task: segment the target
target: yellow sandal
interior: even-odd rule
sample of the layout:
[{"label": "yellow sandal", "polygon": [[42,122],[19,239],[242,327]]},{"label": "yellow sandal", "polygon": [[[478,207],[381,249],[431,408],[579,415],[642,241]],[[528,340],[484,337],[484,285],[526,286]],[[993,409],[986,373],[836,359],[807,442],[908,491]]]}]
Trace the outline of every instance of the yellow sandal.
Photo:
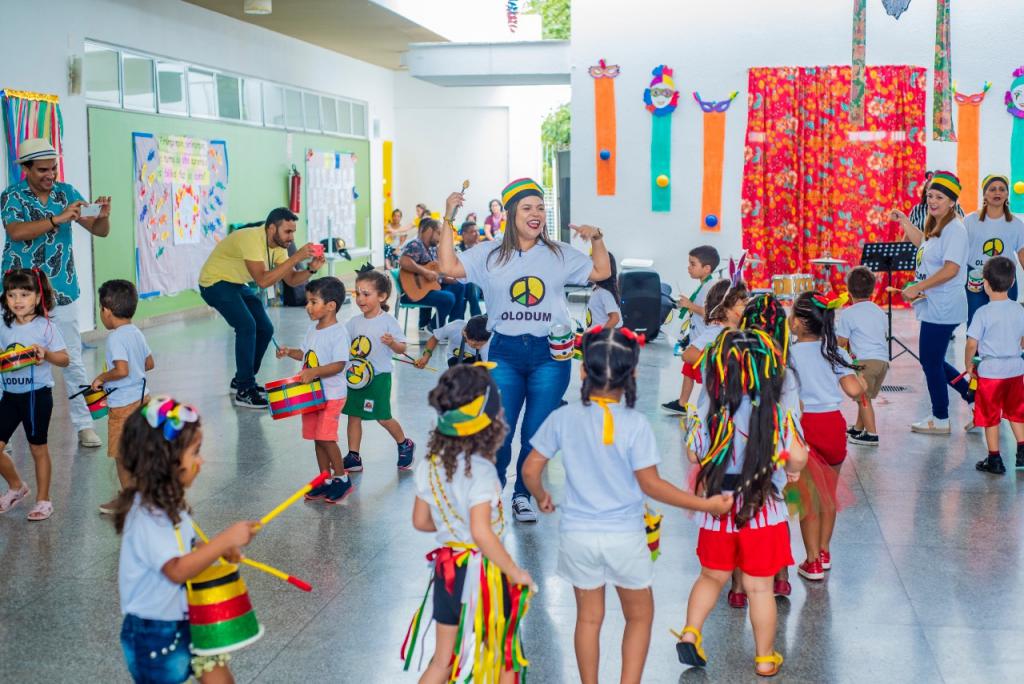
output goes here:
[{"label": "yellow sandal", "polygon": [[[702,646],[703,637],[700,631],[693,627],[687,626],[680,632],[670,631],[678,640],[676,647],[678,657],[680,662],[687,665],[698,667],[704,667],[707,663],[707,658]],[[683,635],[691,632],[695,637],[695,643],[691,643],[682,641]]]},{"label": "yellow sandal", "polygon": [[[765,656],[757,656],[754,658],[755,666],[755,672],[758,676],[767,677],[775,676],[780,670],[784,660],[782,655],[774,650],[771,655]],[[756,665],[770,663],[774,666],[770,671],[761,671]]]}]

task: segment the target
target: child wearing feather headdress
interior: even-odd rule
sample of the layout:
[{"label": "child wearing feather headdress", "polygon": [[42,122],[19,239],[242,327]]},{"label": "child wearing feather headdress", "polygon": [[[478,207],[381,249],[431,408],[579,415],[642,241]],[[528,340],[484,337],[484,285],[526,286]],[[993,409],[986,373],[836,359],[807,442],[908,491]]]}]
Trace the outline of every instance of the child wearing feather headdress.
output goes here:
[{"label": "child wearing feather headdress", "polygon": [[807,453],[798,422],[799,400],[792,389],[787,391],[784,383],[785,369],[782,353],[768,332],[756,330],[725,330],[706,351],[704,361],[707,401],[700,415],[689,418],[687,443],[689,459],[700,464],[696,487],[706,495],[734,492],[733,511],[721,517],[702,515],[696,553],[703,568],[690,593],[684,630],[676,634],[678,659],[684,664],[703,667],[707,662],[701,629],[735,567],[742,571],[742,585],[749,598],[750,616],[755,642],[755,672],[763,677],[778,673],[784,658],[774,650],[777,611],[773,594],[773,579],[778,570],[793,563],[786,521],[787,511],[781,495],[788,473],[797,473],[806,465]]}]

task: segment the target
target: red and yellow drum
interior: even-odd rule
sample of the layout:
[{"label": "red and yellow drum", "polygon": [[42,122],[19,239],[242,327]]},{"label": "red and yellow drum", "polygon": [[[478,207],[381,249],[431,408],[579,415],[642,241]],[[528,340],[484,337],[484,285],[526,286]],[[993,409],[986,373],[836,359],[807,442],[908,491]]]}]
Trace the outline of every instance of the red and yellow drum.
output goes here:
[{"label": "red and yellow drum", "polygon": [[201,656],[214,656],[237,650],[258,640],[264,633],[264,628],[259,624],[249,598],[246,586],[239,574],[237,565],[222,563],[211,566],[187,583],[187,591],[192,648],[193,654]]},{"label": "red and yellow drum", "polygon": [[0,354],[0,373],[13,372],[37,364],[38,360],[34,349],[30,347],[25,347],[19,344],[14,344]]},{"label": "red and yellow drum", "polygon": [[266,387],[268,400],[272,417],[276,420],[321,410],[326,406],[326,399],[320,379],[316,379],[311,383],[302,383],[300,374],[284,379],[267,383]]}]

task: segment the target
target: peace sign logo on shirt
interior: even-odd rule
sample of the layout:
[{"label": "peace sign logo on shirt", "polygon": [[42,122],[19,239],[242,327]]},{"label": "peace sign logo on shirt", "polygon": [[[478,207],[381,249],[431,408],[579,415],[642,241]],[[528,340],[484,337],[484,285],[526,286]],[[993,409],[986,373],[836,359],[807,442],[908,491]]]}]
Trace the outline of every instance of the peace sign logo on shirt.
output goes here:
[{"label": "peace sign logo on shirt", "polygon": [[993,238],[986,241],[983,245],[983,254],[989,257],[1000,255],[1003,253],[1004,244],[1002,240],[998,238]]},{"label": "peace sign logo on shirt", "polygon": [[590,328],[592,324],[592,314],[590,309],[588,308],[586,312],[586,318],[585,316],[586,324],[586,328]]},{"label": "peace sign logo on shirt", "polygon": [[314,350],[310,349],[305,355],[303,364],[305,368],[315,368],[319,366],[318,358]]},{"label": "peace sign logo on shirt", "polygon": [[514,281],[510,288],[510,294],[512,301],[528,308],[538,305],[543,299],[545,295],[545,286],[543,281],[539,278],[535,276],[524,276]]},{"label": "peace sign logo on shirt", "polygon": [[369,338],[364,335],[359,335],[352,340],[350,347],[350,355],[354,357],[360,357],[364,358],[369,355],[369,354],[372,349],[372,344]]}]

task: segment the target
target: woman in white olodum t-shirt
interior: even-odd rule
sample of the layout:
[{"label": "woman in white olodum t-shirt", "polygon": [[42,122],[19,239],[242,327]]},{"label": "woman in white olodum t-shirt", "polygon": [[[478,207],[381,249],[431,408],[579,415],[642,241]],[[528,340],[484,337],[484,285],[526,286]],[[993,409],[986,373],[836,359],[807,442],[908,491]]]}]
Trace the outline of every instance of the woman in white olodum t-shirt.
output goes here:
[{"label": "woman in white olodum t-shirt", "polygon": [[[1006,256],[1024,265],[1024,222],[1013,216],[1009,206],[1009,180],[1003,175],[989,175],[983,181],[983,205],[980,210],[967,216],[963,221],[968,233],[970,246],[968,266],[967,298],[968,306],[967,326],[969,326],[976,311],[990,301],[983,287],[982,271],[987,260],[994,256]],[[1008,293],[1009,299],[1016,302],[1018,295],[1018,287],[1015,281]]]},{"label": "woman in white olodum t-shirt", "polygon": [[[546,216],[542,190],[534,180],[524,178],[511,181],[502,192],[502,201],[507,213],[505,234],[501,241],[486,241],[458,255],[454,249],[453,230],[443,230],[438,252],[441,273],[480,285],[488,310],[488,328],[492,333],[488,360],[497,364],[491,372],[501,392],[506,421],[512,427],[498,453],[496,467],[503,487],[506,481],[506,471],[511,461],[513,430],[522,411],[521,449],[516,463],[517,476],[511,505],[518,522],[537,522],[520,469],[531,449],[529,440],[551,412],[558,407],[569,384],[571,362],[553,360],[547,339],[553,325],[572,326],[563,291],[566,284],[583,284],[605,280],[610,274],[609,258],[599,227],[572,226],[578,237],[593,244],[591,258],[567,244],[551,240],[546,233]],[[453,193],[446,201],[446,224],[465,199],[461,193]]]},{"label": "woman in white olodum t-shirt", "polygon": [[[907,238],[918,247],[915,281],[903,290],[903,297],[912,304],[920,324],[919,359],[924,372],[932,406],[931,415],[913,424],[912,432],[950,435],[948,385],[960,372],[944,360],[953,331],[967,319],[967,299],[965,287],[967,272],[969,241],[966,229],[954,212],[961,189],[959,179],[950,172],[936,171],[930,181],[926,196],[928,214],[923,231],[914,226],[900,210],[892,210],[891,219],[899,221]],[[953,387],[966,400],[967,382],[961,378]]]}]

